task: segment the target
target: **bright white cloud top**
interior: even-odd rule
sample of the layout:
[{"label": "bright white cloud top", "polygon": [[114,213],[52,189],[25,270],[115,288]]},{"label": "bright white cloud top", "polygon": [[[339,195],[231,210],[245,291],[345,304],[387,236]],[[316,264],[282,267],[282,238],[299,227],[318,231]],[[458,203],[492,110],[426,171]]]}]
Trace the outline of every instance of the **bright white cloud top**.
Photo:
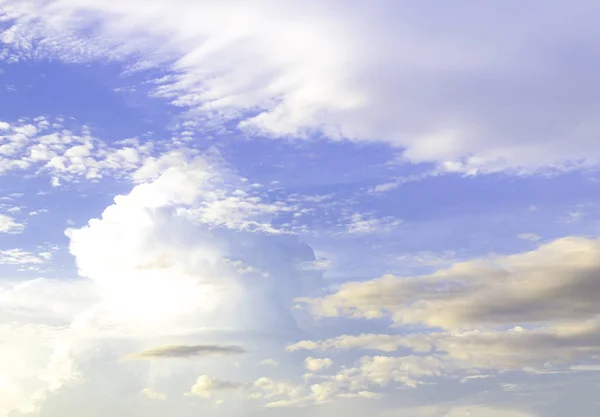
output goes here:
[{"label": "bright white cloud top", "polygon": [[600,362],[600,220],[600,141],[597,43],[600,39],[596,18],[599,7],[593,1],[483,4],[472,2],[335,1],[47,0],[0,0],[0,417],[117,416],[252,416],[287,415],[532,417],[597,416]]}]

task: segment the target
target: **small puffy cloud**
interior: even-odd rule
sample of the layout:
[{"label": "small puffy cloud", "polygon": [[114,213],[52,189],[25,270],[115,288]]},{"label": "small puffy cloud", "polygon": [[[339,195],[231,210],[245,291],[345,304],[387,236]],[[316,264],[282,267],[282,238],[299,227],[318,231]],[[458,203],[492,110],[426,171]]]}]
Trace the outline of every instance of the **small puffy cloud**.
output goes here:
[{"label": "small puffy cloud", "polygon": [[309,357],[304,360],[304,365],[306,369],[312,372],[317,372],[321,370],[329,368],[333,365],[333,361],[328,358],[317,358]]},{"label": "small puffy cloud", "polygon": [[363,380],[376,385],[382,386],[386,386],[392,382],[398,383],[412,387],[416,387],[420,383],[417,378],[436,376],[441,374],[443,367],[442,363],[439,358],[432,356],[416,356],[396,357],[378,356],[370,357],[366,356],[360,359],[358,367],[347,370],[340,374],[341,378],[348,377],[350,380],[355,379],[359,381]]},{"label": "small puffy cloud", "polygon": [[151,388],[145,388],[140,391],[140,394],[150,399],[157,400],[163,400],[163,401],[167,399],[167,395],[163,393],[159,392],[156,391]]},{"label": "small puffy cloud", "polygon": [[192,396],[196,396],[208,399],[217,392],[221,392],[230,390],[234,390],[245,386],[245,384],[223,380],[205,375],[200,375],[197,379],[194,385],[190,389],[190,391],[185,395]]},{"label": "small puffy cloud", "polygon": [[276,381],[267,377],[261,377],[254,381],[251,386],[250,389],[249,399],[256,400],[267,400],[265,407],[283,407],[296,405],[305,393],[305,388],[288,382]]},{"label": "small puffy cloud", "polygon": [[216,355],[236,355],[245,353],[245,349],[238,346],[203,345],[182,345],[180,346],[164,346],[147,350],[131,355],[132,358],[139,359],[181,358],[190,358],[199,356]]},{"label": "small puffy cloud", "polygon": [[85,125],[76,131],[68,130],[61,124],[41,123],[35,126],[25,120],[20,120],[1,132],[4,144],[0,146],[0,173],[31,169],[38,173],[43,173],[49,176],[54,186],[60,186],[62,181],[75,181],[79,179],[97,180],[105,176],[122,177],[130,175],[139,168],[151,150],[151,145],[141,144],[137,142],[119,147],[118,143],[111,145],[92,136],[90,130]]},{"label": "small puffy cloud", "polygon": [[279,362],[273,359],[268,358],[270,359],[261,360],[261,364],[267,366],[271,366],[275,367],[279,366]]},{"label": "small puffy cloud", "polygon": [[16,221],[13,217],[4,214],[0,214],[0,233],[17,234],[23,232],[25,228],[25,225]]}]

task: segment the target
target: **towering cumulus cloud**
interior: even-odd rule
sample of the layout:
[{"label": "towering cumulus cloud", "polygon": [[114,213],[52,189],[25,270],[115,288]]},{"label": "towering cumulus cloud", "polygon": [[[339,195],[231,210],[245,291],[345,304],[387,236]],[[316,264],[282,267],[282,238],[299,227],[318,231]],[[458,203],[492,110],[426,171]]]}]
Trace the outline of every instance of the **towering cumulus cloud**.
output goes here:
[{"label": "towering cumulus cloud", "polygon": [[[243,191],[235,186],[239,181],[211,157],[192,156],[164,169],[162,173],[134,187],[129,194],[115,197],[115,203],[104,211],[100,219],[92,219],[86,227],[67,230],[71,252],[74,256],[81,276],[89,278],[97,289],[102,300],[95,314],[86,316],[86,320],[110,320],[113,326],[126,334],[140,333],[151,336],[161,332],[170,333],[185,332],[203,329],[237,329],[278,332],[296,327],[288,309],[292,298],[298,294],[302,262],[315,260],[312,251],[292,236],[280,233],[276,230],[249,230],[250,224],[260,229],[261,224],[246,216],[261,216],[260,208],[232,216],[231,210],[239,210],[239,206],[229,207],[221,203],[229,198],[229,191],[219,187],[225,182],[232,186],[231,195],[243,195]],[[90,321],[81,324],[90,330]]]}]

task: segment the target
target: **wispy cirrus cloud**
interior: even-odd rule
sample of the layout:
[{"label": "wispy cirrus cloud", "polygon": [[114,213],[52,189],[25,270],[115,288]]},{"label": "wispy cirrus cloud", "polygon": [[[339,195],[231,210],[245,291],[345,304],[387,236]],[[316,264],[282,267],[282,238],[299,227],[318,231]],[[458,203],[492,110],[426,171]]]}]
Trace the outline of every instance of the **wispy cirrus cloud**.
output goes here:
[{"label": "wispy cirrus cloud", "polygon": [[[594,44],[600,37],[588,3],[582,0],[568,6],[534,2],[520,24],[512,20],[514,1],[476,7],[465,0],[437,10],[422,4],[376,2],[367,7],[358,4],[310,2],[297,3],[257,2],[229,2],[227,6],[211,2],[153,1],[150,7],[142,0],[97,2],[82,0],[37,2],[4,0],[1,6],[9,27],[1,34],[7,60],[54,56],[73,63],[105,59],[129,62],[131,69],[167,67],[165,75],[154,80],[154,95],[162,97],[200,117],[214,121],[237,120],[239,128],[274,136],[305,136],[319,130],[332,139],[346,138],[358,141],[382,141],[397,148],[406,162],[434,164],[441,171],[467,173],[505,172],[523,174],[598,167],[600,157],[594,144],[599,128],[594,118],[598,105],[589,91],[597,61],[583,45]],[[513,26],[510,34],[500,38],[494,35],[509,23]],[[443,37],[422,29],[429,24],[438,29]],[[566,16],[578,25],[563,24]]]}]

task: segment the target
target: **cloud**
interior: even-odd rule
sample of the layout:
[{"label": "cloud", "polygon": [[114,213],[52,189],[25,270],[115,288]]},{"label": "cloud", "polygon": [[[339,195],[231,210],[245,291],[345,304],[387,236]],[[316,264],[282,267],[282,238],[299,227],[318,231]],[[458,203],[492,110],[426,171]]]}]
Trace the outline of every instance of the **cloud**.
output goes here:
[{"label": "cloud", "polygon": [[45,258],[52,255],[45,252],[36,255],[36,254],[22,250],[23,249],[13,248],[15,249],[0,250],[0,264],[8,264],[12,265],[27,264],[42,264],[49,260]]},{"label": "cloud", "polygon": [[[112,146],[94,137],[87,126],[69,130],[64,121],[49,120],[44,117],[39,117],[32,120],[20,119],[12,124],[5,122],[6,129],[0,130],[0,137],[4,144],[0,146],[0,173],[4,174],[13,171],[35,170],[36,174],[44,174],[51,177],[53,184],[58,185],[63,181],[73,181],[80,179],[97,180],[105,176],[120,177],[128,176],[139,167],[152,149],[150,145],[134,140],[116,143]],[[45,212],[40,210],[29,213],[33,215]]]},{"label": "cloud", "polygon": [[526,411],[522,411],[508,408],[496,407],[490,407],[477,404],[471,405],[437,405],[414,408],[415,409],[403,409],[402,413],[409,417],[435,417],[439,416],[450,417],[538,417],[538,415]]},{"label": "cloud", "polygon": [[578,365],[572,366],[571,365],[570,370],[578,371],[591,372],[599,372],[600,370],[600,365],[596,364],[591,364],[589,365]]},{"label": "cloud", "polygon": [[541,240],[541,237],[538,235],[534,233],[522,233],[517,236],[517,237],[521,239],[530,241],[535,242]]},{"label": "cloud", "polygon": [[532,251],[513,255],[492,257],[457,263],[428,275],[408,277],[397,277],[389,275],[371,281],[346,283],[335,293],[321,298],[303,300],[317,316],[381,318],[390,317],[396,324],[421,323],[434,327],[457,328],[511,326],[560,322],[571,322],[592,319],[600,313],[600,309],[592,294],[600,290],[600,240],[577,237],[569,237],[550,242]]},{"label": "cloud", "polygon": [[163,401],[167,399],[167,395],[163,393],[159,392],[156,391],[150,388],[145,388],[140,391],[140,395],[141,394],[150,399],[160,400],[164,400]]},{"label": "cloud", "polygon": [[[390,364],[389,372],[381,370],[381,378],[397,381],[392,375],[402,375],[406,383],[417,384],[425,377],[465,378],[474,373],[492,375],[497,372],[518,371],[541,373],[573,371],[572,366],[590,367],[595,365],[594,358],[600,354],[600,310],[593,297],[600,284],[600,240],[577,237],[570,237],[552,241],[531,251],[513,255],[497,256],[456,263],[431,274],[409,277],[386,276],[370,281],[343,284],[337,292],[321,298],[304,300],[316,316],[376,319],[389,318],[394,324],[394,333],[343,335],[319,341],[302,340],[287,347],[286,351],[310,350],[314,351],[371,350],[393,353],[399,356],[377,358],[382,364]],[[426,373],[419,373],[420,365],[412,365],[399,374],[398,364],[414,361],[430,361]]]},{"label": "cloud", "polygon": [[273,359],[266,359],[261,361],[261,364],[267,366],[271,366],[275,367],[279,366],[279,362]]},{"label": "cloud", "polygon": [[334,378],[360,383],[362,381],[381,386],[386,386],[392,382],[399,383],[406,386],[415,387],[421,383],[416,378],[435,376],[441,374],[442,367],[438,358],[434,356],[414,356],[396,357],[378,356],[370,357],[366,356],[361,358],[357,367],[348,369],[337,375]]},{"label": "cloud", "polygon": [[440,365],[449,375],[477,369],[494,371],[505,370],[544,369],[550,364],[558,370],[573,362],[587,362],[600,353],[597,343],[600,339],[600,328],[598,320],[586,324],[576,325],[550,326],[529,330],[517,327],[509,330],[486,331],[482,330],[454,331],[431,331],[424,333],[396,334],[365,334],[357,336],[345,335],[321,341],[302,341],[288,346],[287,351],[308,350],[317,350],[330,351],[355,349],[360,350],[377,350],[385,352],[408,352],[421,355],[435,355]]},{"label": "cloud", "polygon": [[25,229],[25,225],[17,222],[14,218],[0,213],[0,233],[15,234],[21,233]]},{"label": "cloud", "polygon": [[377,233],[386,233],[402,225],[402,221],[392,217],[374,218],[358,213],[356,213],[349,216],[347,227],[347,233],[352,234],[359,235]]},{"label": "cloud", "polygon": [[132,355],[133,358],[140,359],[180,358],[190,358],[198,356],[217,355],[233,355],[242,354],[246,352],[242,347],[236,346],[203,345],[202,345],[191,345],[187,346],[164,346],[143,351]]},{"label": "cloud", "polygon": [[260,377],[252,383],[249,399],[256,400],[263,399],[269,401],[264,405],[267,407],[283,407],[296,405],[300,402],[302,397],[305,393],[303,387],[292,384],[288,382],[276,381],[267,377]]},{"label": "cloud", "polygon": [[6,322],[16,326],[24,326],[31,325],[34,329],[38,326],[47,326],[51,330],[55,325],[60,334],[75,316],[98,300],[89,281],[81,280],[60,280],[39,278],[24,281],[4,279],[0,281],[0,311]]},{"label": "cloud", "polygon": [[[3,0],[2,7],[10,26],[2,33],[6,59],[11,61],[41,57],[57,57],[71,63],[111,59],[129,63],[129,70],[167,66],[167,73],[155,80],[154,94],[190,110],[196,120],[204,118],[215,124],[233,120],[245,130],[278,136],[303,136],[318,129],[331,139],[348,138],[358,141],[383,141],[403,151],[403,161],[433,163],[442,171],[467,173],[488,172],[532,173],[542,170],[567,170],[597,166],[600,156],[596,144],[599,128],[594,116],[599,108],[588,88],[595,83],[594,60],[587,45],[596,44],[600,34],[592,17],[595,6],[582,0],[568,5],[536,1],[526,11],[522,23],[512,21],[515,1],[476,6],[464,1],[437,10],[426,4],[381,1],[368,7],[358,3],[287,2],[259,1],[251,6],[239,0],[225,5],[208,2],[154,0],[149,8],[143,0],[98,2],[78,0],[40,2]],[[495,35],[510,23],[512,31],[502,38]]]},{"label": "cloud", "polygon": [[312,272],[297,269],[297,263],[315,261],[314,253],[295,236],[284,233],[270,233],[272,211],[259,205],[250,211],[219,204],[230,197],[244,199],[245,183],[213,153],[198,155],[191,151],[173,151],[184,156],[175,158],[158,176],[153,175],[133,188],[129,194],[115,197],[115,203],[107,208],[99,219],[93,219],[81,229],[68,229],[66,233],[70,239],[70,252],[74,255],[80,275],[90,279],[102,296],[103,301],[95,313],[77,325],[91,333],[99,326],[92,321],[112,322],[114,331],[131,335],[186,332],[213,329],[261,329],[267,332],[292,331],[297,327],[287,308],[302,287],[301,277]]},{"label": "cloud", "polygon": [[192,396],[196,396],[209,399],[215,392],[219,392],[237,389],[246,385],[244,384],[223,380],[205,375],[200,375],[197,379],[195,384],[191,387],[189,392],[185,395]]},{"label": "cloud", "polygon": [[302,270],[313,271],[323,271],[327,270],[331,268],[333,264],[329,259],[321,258],[314,261],[308,262],[304,262],[301,266]]},{"label": "cloud", "polygon": [[381,351],[392,352],[397,350],[403,346],[404,336],[399,335],[381,334],[362,334],[357,336],[351,335],[343,335],[333,338],[320,341],[303,340],[287,346],[285,351],[292,352],[302,350],[322,350],[320,351],[343,349],[341,350],[356,349],[379,350]]},{"label": "cloud", "polygon": [[457,252],[450,250],[446,250],[439,253],[428,251],[423,251],[412,253],[405,253],[396,257],[396,259],[401,266],[416,267],[440,267],[453,264],[457,259]]},{"label": "cloud", "polygon": [[312,372],[317,372],[321,370],[329,368],[333,365],[333,361],[328,358],[319,358],[307,357],[304,361],[304,365],[306,369]]},{"label": "cloud", "polygon": [[[252,199],[250,187],[213,153],[202,155],[184,149],[159,168],[142,172],[130,192],[117,196],[98,218],[92,219],[83,227],[68,229],[69,249],[75,260],[79,276],[72,279],[0,280],[0,316],[10,324],[0,325],[0,338],[5,358],[0,360],[0,368],[11,377],[6,387],[0,384],[0,409],[10,411],[29,404],[33,394],[42,393],[34,405],[44,411],[77,409],[80,397],[100,405],[108,387],[118,389],[107,377],[128,381],[126,389],[116,404],[142,404],[141,387],[156,386],[178,370],[184,375],[233,368],[227,357],[244,353],[245,348],[270,356],[277,353],[273,347],[257,350],[257,336],[286,337],[297,332],[297,325],[288,308],[302,289],[304,275],[314,278],[318,274],[298,268],[298,264],[315,261],[313,250],[291,234],[247,230],[225,221],[217,224],[190,216],[186,209],[199,210],[230,195],[241,196],[244,189]],[[51,361],[52,351],[47,345],[53,341],[68,342],[73,361],[84,380],[71,380],[63,387],[47,392],[53,381],[39,380],[39,373]],[[245,218],[240,214],[239,220],[269,225],[271,212],[255,210]],[[210,361],[165,361],[160,358],[186,358],[211,354]],[[12,250],[4,254],[22,262],[30,255]],[[148,361],[120,362],[130,352],[138,352],[135,357]],[[213,220],[220,216],[213,210]],[[168,383],[181,383],[178,378]],[[211,342],[199,344],[198,340]]]}]

